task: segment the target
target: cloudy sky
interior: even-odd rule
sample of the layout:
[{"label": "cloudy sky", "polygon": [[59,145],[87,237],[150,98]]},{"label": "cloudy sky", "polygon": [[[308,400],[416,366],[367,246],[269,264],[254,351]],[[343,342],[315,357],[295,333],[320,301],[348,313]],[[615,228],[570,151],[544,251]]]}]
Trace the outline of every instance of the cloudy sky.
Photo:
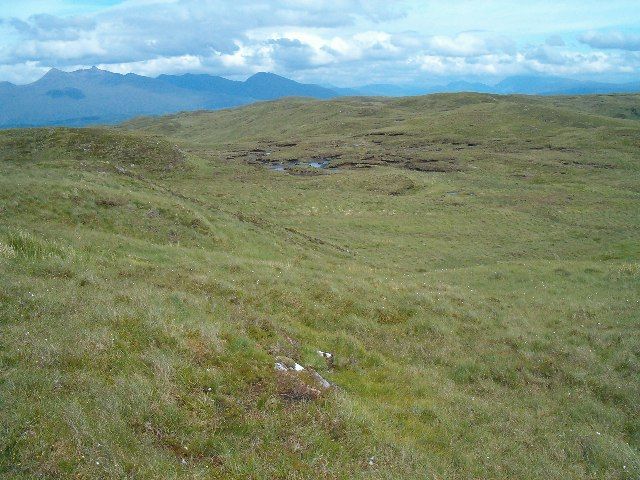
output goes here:
[{"label": "cloudy sky", "polygon": [[162,73],[203,72],[241,79],[259,71],[272,71],[300,81],[347,86],[372,83],[423,84],[459,79],[491,81],[518,74],[540,74],[623,82],[640,78],[640,0],[454,0],[442,1],[420,0],[279,0],[0,0],[0,79],[22,84],[35,80],[53,66],[67,71],[95,65],[104,69],[155,76]]}]

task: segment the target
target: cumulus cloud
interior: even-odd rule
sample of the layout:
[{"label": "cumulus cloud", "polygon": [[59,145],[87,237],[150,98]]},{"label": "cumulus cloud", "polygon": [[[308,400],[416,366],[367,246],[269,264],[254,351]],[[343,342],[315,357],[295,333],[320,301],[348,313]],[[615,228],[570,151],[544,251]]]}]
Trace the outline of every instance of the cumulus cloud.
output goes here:
[{"label": "cumulus cloud", "polygon": [[203,71],[204,66],[200,57],[188,55],[173,57],[162,57],[133,63],[109,64],[98,64],[97,67],[117,73],[125,74],[134,71],[141,75],[154,76],[161,72],[171,72],[176,74]]},{"label": "cumulus cloud", "polygon": [[49,68],[41,66],[38,62],[25,62],[23,63],[14,63],[8,64],[4,63],[0,63],[0,81],[8,81],[14,83],[23,83],[25,78],[33,79],[38,78],[45,74]]},{"label": "cumulus cloud", "polygon": [[637,61],[635,67],[627,63],[624,59],[617,55],[613,55],[603,52],[590,52],[586,53],[569,51],[560,53],[552,53],[545,50],[543,54],[526,55],[525,58],[527,67],[532,71],[545,74],[560,75],[596,74],[611,73],[632,73],[638,66]]},{"label": "cumulus cloud", "polygon": [[[494,31],[462,31],[444,32],[437,26],[428,27],[429,13],[438,10],[432,2],[364,0],[235,0],[231,9],[225,0],[127,0],[114,7],[67,16],[43,13],[17,18],[0,19],[0,74],[4,78],[31,80],[48,66],[69,69],[94,65],[117,72],[133,72],[153,76],[162,73],[204,72],[240,78],[265,69],[300,80],[351,85],[372,82],[408,82],[420,76],[504,76],[517,73],[586,74],[597,72],[637,72],[640,68],[640,35],[589,32],[578,37],[583,46],[568,46],[561,35],[544,35],[535,43],[522,44],[517,37]],[[423,23],[414,21],[416,13],[422,15]],[[501,11],[511,11],[504,5]]]},{"label": "cumulus cloud", "polygon": [[[8,21],[22,38],[15,47],[16,60],[28,59],[41,62],[58,63],[62,60],[69,63],[89,63],[99,59],[104,63],[125,61],[132,62],[147,60],[156,56],[172,56],[188,54],[201,55],[214,51],[228,54],[236,51],[236,42],[246,38],[246,32],[255,29],[292,25],[300,27],[325,28],[336,28],[351,26],[360,15],[369,16],[365,8],[361,13],[356,7],[361,2],[341,0],[332,6],[329,2],[302,2],[284,1],[278,2],[235,0],[232,10],[226,1],[216,0],[197,1],[189,0],[178,2],[127,2],[122,6],[95,15],[91,18],[83,17],[72,17],[62,18],[51,15],[34,15],[25,20],[13,18]],[[101,49],[89,48],[84,44],[100,44]],[[69,49],[62,58],[58,54],[62,49]]]},{"label": "cumulus cloud", "polygon": [[570,64],[573,60],[573,54],[567,51],[563,51],[548,45],[541,45],[527,51],[523,58],[539,65],[560,66]]},{"label": "cumulus cloud", "polygon": [[268,41],[267,44],[269,46],[268,55],[280,70],[289,71],[303,70],[331,62],[331,55],[326,55],[326,52],[320,51],[305,43],[297,39],[281,38]]},{"label": "cumulus cloud", "polygon": [[515,53],[515,43],[510,39],[506,37],[486,37],[480,34],[474,33],[462,33],[452,37],[446,36],[434,36],[427,39],[427,48],[432,54],[449,57],[475,57],[497,53]]},{"label": "cumulus cloud", "polygon": [[562,76],[570,76],[590,74],[616,73],[627,74],[637,71],[640,66],[640,58],[632,58],[627,55],[622,55],[596,51],[588,52],[580,52],[543,45],[539,45],[514,53],[490,53],[467,57],[456,56],[448,57],[432,55],[417,55],[413,60],[423,71],[441,76],[451,75],[498,76],[529,73]]},{"label": "cumulus cloud", "polygon": [[606,49],[615,49],[633,51],[640,51],[640,34],[627,34],[619,32],[609,32],[605,33],[599,32],[589,32],[580,36],[579,40],[583,43],[593,48]]},{"label": "cumulus cloud", "polygon": [[17,18],[12,18],[7,22],[21,34],[30,39],[45,40],[79,40],[81,32],[92,30],[96,25],[94,20],[90,18],[82,16],[78,16],[70,18],[63,18],[47,14],[38,14],[31,16],[26,22]]}]

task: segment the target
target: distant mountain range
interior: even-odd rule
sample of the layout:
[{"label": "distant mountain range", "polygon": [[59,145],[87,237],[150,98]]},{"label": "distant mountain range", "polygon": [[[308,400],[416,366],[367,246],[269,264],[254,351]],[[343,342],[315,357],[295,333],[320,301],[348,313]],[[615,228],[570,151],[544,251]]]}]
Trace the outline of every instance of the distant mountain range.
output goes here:
[{"label": "distant mountain range", "polygon": [[621,84],[587,82],[555,77],[542,77],[522,76],[510,77],[495,85],[459,81],[435,87],[384,85],[369,85],[353,88],[324,87],[311,84],[304,84],[270,73],[258,73],[244,81],[234,81],[222,77],[203,74],[165,75],[153,78],[132,74],[117,74],[94,68],[68,72],[53,69],[36,82],[26,85],[17,85],[0,81],[0,128],[55,125],[78,126],[90,124],[105,124],[116,123],[140,115],[157,115],[191,110],[227,108],[264,100],[270,100],[291,96],[299,96],[326,99],[341,96],[405,96],[452,92],[470,92],[504,94],[568,95],[622,93],[640,92],[640,82]]},{"label": "distant mountain range", "polygon": [[558,77],[522,76],[511,76],[494,85],[474,82],[457,81],[442,85],[429,87],[411,86],[401,86],[385,84],[368,85],[350,89],[332,89],[336,92],[347,95],[359,94],[364,95],[403,96],[423,95],[437,93],[451,93],[468,92],[502,94],[547,95],[574,95],[624,93],[640,93],[640,81],[628,83],[607,83],[576,80]]},{"label": "distant mountain range", "polygon": [[242,105],[262,100],[269,100],[289,96],[301,96],[325,99],[338,96],[337,92],[315,85],[305,85],[271,73],[259,73],[242,82],[215,76],[190,74],[178,76],[164,75],[154,78],[131,74],[122,75],[94,68],[65,73],[54,68],[36,82],[20,86],[5,82],[0,83],[0,128],[51,125],[76,126],[103,123],[115,123],[140,115],[157,115],[186,110],[217,109]]}]

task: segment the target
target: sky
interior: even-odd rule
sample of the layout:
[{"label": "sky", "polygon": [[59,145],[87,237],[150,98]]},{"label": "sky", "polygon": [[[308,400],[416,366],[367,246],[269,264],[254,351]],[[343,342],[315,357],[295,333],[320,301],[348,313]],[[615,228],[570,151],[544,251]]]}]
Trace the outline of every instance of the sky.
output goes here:
[{"label": "sky", "polygon": [[425,85],[457,80],[494,82],[511,75],[543,75],[620,82],[640,79],[640,0],[450,0],[446,1],[416,0],[279,0],[0,0],[0,80],[21,84],[33,82],[53,67],[68,71],[94,66],[119,73],[132,72],[153,77],[160,74],[207,73],[240,80],[260,71],[270,71],[299,81],[346,87],[369,84]]}]

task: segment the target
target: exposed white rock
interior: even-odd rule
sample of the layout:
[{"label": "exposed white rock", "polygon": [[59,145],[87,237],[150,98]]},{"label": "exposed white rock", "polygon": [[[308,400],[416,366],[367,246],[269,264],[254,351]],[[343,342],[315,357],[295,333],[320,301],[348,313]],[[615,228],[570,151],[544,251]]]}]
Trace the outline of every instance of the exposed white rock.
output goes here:
[{"label": "exposed white rock", "polygon": [[276,362],[275,365],[275,369],[278,371],[288,371],[289,369],[284,364],[280,362]]},{"label": "exposed white rock", "polygon": [[333,368],[334,359],[334,355],[332,353],[319,350],[317,350],[317,352],[320,356],[324,358],[327,365],[330,369]]},{"label": "exposed white rock", "polygon": [[329,382],[325,379],[318,373],[314,370],[309,370],[313,378],[318,384],[318,385],[324,389],[327,389],[331,387],[331,383]]},{"label": "exposed white rock", "polygon": [[300,372],[305,370],[305,368],[299,364],[293,361],[293,365],[289,366],[287,365],[283,362],[275,362],[274,368],[278,371],[296,371]]}]

